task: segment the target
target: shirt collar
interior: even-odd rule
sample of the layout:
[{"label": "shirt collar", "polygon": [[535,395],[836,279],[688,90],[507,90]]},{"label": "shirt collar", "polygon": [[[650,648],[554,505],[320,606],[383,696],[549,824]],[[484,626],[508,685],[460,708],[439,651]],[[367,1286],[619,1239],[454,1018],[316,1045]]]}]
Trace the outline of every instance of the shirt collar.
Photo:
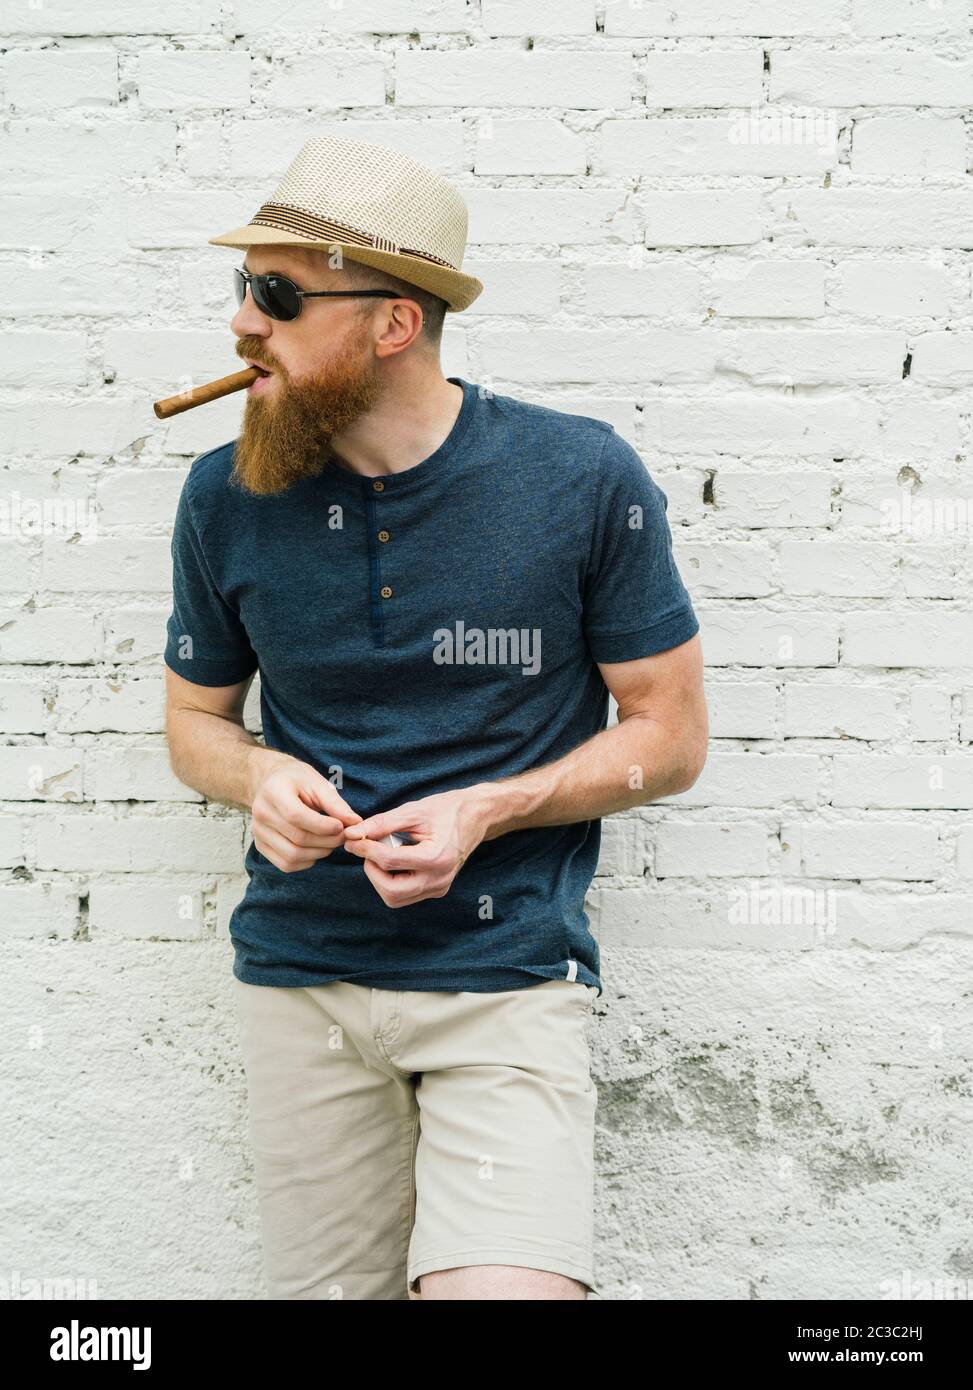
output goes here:
[{"label": "shirt collar", "polygon": [[389,474],[358,474],[347,469],[330,459],[326,460],[322,476],[355,490],[373,492],[373,484],[377,479],[383,483],[382,492],[386,495],[400,495],[442,475],[445,466],[456,452],[467,432],[473,417],[478,397],[478,388],[461,377],[449,376],[447,380],[462,387],[463,397],[459,412],[449,433],[435,451],[420,462],[401,471]]}]

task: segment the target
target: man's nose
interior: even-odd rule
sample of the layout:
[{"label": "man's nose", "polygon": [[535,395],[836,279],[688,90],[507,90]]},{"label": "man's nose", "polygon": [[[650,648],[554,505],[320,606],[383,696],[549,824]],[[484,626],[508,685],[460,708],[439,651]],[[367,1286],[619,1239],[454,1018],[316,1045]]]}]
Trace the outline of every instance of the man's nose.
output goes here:
[{"label": "man's nose", "polygon": [[232,332],[239,337],[250,335],[264,337],[268,334],[271,321],[255,304],[248,284],[243,302],[239,305],[231,321],[230,327]]}]

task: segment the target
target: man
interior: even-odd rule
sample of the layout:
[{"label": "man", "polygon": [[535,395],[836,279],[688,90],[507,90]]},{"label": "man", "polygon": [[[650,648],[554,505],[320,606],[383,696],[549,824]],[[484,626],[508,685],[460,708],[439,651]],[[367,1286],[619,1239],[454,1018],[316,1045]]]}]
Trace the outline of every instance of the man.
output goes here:
[{"label": "man", "polygon": [[[173,536],[174,600],[166,649],[169,748],[177,776],[209,797],[252,813],[247,892],[230,921],[267,1279],[274,1298],[579,1299],[596,1287],[592,1271],[594,1089],[585,1034],[591,1003],[601,989],[598,952],[582,905],[598,859],[601,817],[690,787],[704,763],[706,727],[697,621],[672,559],[664,497],[636,453],[607,423],[543,408],[442,375],[438,352],[443,313],[463,310],[483,287],[461,271],[467,214],[458,190],[405,155],[360,141],[311,139],[250,225],[212,240],[246,250],[232,327],[240,356],[270,373],[249,386],[239,439],[195,458],[180,499]],[[243,699],[259,667],[264,747],[243,728]],[[608,691],[618,702],[618,724],[607,729]]]}]

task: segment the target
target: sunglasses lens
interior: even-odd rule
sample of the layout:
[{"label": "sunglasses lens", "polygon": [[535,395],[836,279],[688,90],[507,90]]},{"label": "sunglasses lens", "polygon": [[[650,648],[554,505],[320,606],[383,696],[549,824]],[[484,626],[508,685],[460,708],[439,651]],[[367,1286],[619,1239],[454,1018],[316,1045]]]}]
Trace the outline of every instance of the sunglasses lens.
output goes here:
[{"label": "sunglasses lens", "polygon": [[278,276],[269,275],[257,278],[253,281],[256,302],[263,312],[276,319],[287,320],[295,318],[300,310],[300,299],[295,286],[290,280]]},{"label": "sunglasses lens", "polygon": [[245,299],[246,289],[246,279],[240,268],[234,268],[234,289],[237,305],[241,307]]}]

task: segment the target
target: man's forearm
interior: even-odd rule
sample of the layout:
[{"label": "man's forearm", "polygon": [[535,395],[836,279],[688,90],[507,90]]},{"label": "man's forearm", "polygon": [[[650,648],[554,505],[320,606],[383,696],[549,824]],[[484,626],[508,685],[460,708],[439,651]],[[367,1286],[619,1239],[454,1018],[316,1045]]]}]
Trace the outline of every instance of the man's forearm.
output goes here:
[{"label": "man's forearm", "polygon": [[178,779],[212,800],[249,812],[260,781],[276,762],[293,760],[288,754],[267,748],[256,740],[243,725],[218,715],[196,710],[179,710],[171,715],[167,724],[167,736],[172,767]]},{"label": "man's forearm", "polygon": [[695,780],[702,765],[702,754],[673,736],[673,731],[647,716],[633,715],[611,728],[605,729],[557,761],[507,779],[477,784],[475,791],[487,841],[510,831],[596,819],[687,789]]}]

